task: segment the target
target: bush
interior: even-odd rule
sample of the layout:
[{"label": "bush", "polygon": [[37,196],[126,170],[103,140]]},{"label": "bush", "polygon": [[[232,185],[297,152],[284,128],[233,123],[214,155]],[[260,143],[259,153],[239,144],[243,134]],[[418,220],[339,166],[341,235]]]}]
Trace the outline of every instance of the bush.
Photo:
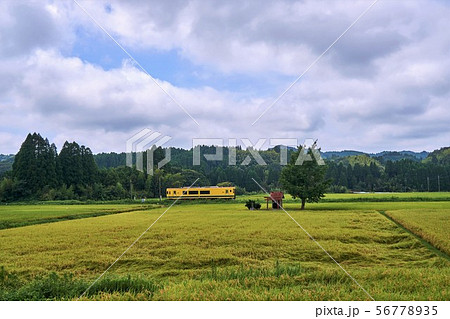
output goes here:
[{"label": "bush", "polygon": [[245,205],[249,210],[255,210],[253,209],[259,210],[261,208],[261,204],[260,204],[253,200],[248,200]]},{"label": "bush", "polygon": [[219,187],[232,187],[233,185],[233,183],[231,182],[221,182],[216,185]]},{"label": "bush", "polygon": [[235,190],[235,194],[238,195],[244,195],[246,193],[246,189],[238,186],[236,186]]},{"label": "bush", "polygon": [[347,187],[339,185],[331,185],[328,190],[328,192],[333,193],[349,193],[349,189],[348,191]]},{"label": "bush", "polygon": [[[75,278],[72,274],[59,275],[53,272],[45,276],[37,276],[33,278],[20,278],[17,274],[6,271],[4,267],[0,266],[0,300],[68,300],[77,298],[90,286],[91,282]],[[94,284],[84,296],[88,298],[104,293],[111,294],[118,292],[122,294],[128,292],[132,294],[145,293],[150,299],[155,291],[164,287],[156,283],[151,279],[143,277],[132,277],[129,275],[125,277],[119,276],[112,276],[108,278],[103,278]]]}]

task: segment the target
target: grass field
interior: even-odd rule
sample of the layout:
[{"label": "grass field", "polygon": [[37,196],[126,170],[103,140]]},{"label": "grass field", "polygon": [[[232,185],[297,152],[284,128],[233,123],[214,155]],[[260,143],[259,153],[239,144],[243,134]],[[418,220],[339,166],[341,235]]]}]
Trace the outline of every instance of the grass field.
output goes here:
[{"label": "grass field", "polygon": [[64,220],[91,217],[145,209],[151,206],[145,206],[138,204],[108,204],[104,205],[0,205],[0,229],[10,228],[59,221]]},{"label": "grass field", "polygon": [[[249,211],[239,202],[202,204],[184,203],[173,206],[92,288],[83,299],[110,300],[369,300],[368,296],[282,211]],[[286,209],[376,300],[448,300],[450,296],[450,263],[447,255],[437,254],[435,249],[423,244],[422,240],[404,230],[403,226],[442,251],[448,252],[449,238],[447,228],[450,215],[450,202],[358,202],[309,203],[306,211],[299,211],[299,203],[287,202]],[[165,211],[164,207],[154,209],[0,230],[0,299],[76,299],[141,234]],[[79,213],[80,206],[74,205],[67,209],[64,205],[59,208]],[[25,207],[31,214],[38,215],[36,206]],[[381,210],[402,226],[380,214]],[[60,216],[54,207],[55,216]]]},{"label": "grass field", "polygon": [[435,209],[431,208],[425,209],[414,209],[390,211],[386,212],[387,215],[410,231],[416,234],[434,246],[448,255],[450,255],[450,217],[449,219],[450,209],[446,211],[445,215],[441,209]]},{"label": "grass field", "polygon": [[328,199],[348,199],[361,198],[365,199],[372,198],[385,199],[383,200],[400,199],[412,200],[423,199],[433,199],[437,200],[442,199],[450,199],[450,192],[405,192],[403,193],[356,193],[334,194],[327,194],[326,197]]},{"label": "grass field", "polygon": [[[418,201],[450,201],[450,192],[408,192],[404,193],[353,193],[331,194],[326,194],[325,198],[321,201],[326,202],[375,202],[379,201],[384,202],[394,202],[401,201],[399,202]],[[250,199],[263,201],[266,194],[260,193],[262,194],[256,194],[240,196],[238,198],[239,201],[244,201]],[[290,195],[286,194],[284,199],[289,202],[293,199]]]}]

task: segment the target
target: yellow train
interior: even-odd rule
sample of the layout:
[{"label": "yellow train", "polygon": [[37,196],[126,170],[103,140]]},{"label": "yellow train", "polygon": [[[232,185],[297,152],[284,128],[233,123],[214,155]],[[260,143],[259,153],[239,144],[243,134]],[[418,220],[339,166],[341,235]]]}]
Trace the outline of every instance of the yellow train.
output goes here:
[{"label": "yellow train", "polygon": [[221,198],[230,199],[235,199],[235,187],[226,187],[211,186],[207,187],[192,187],[188,189],[188,187],[176,188],[167,188],[166,195],[168,199],[178,199],[176,198],[185,199],[198,199],[202,198],[205,199],[217,199]]}]

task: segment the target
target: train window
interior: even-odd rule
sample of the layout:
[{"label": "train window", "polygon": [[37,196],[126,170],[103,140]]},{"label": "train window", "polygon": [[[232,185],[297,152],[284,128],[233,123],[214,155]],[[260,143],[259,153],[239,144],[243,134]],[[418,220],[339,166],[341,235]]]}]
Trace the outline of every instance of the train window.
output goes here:
[{"label": "train window", "polygon": [[183,191],[183,195],[186,195],[188,193],[185,191]]},{"label": "train window", "polygon": [[169,191],[165,192],[167,193],[167,195],[171,193]]},{"label": "train window", "polygon": [[202,190],[201,189],[200,194],[210,194],[210,191],[208,190]]},{"label": "train window", "polygon": [[224,193],[228,193],[228,189],[224,191],[226,192]]},{"label": "train window", "polygon": [[189,191],[189,195],[191,195],[198,194],[198,191]]}]

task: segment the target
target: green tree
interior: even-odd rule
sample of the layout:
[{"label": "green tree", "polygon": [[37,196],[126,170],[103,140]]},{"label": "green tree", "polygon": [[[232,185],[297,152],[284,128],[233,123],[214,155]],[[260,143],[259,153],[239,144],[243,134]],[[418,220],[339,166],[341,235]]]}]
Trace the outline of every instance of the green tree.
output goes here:
[{"label": "green tree", "polygon": [[16,195],[15,192],[15,187],[14,182],[12,179],[8,178],[3,178],[0,182],[0,201],[10,201],[14,200]]},{"label": "green tree", "polygon": [[15,158],[12,175],[19,183],[25,187],[26,191],[23,196],[34,195],[41,192],[44,187],[54,187],[57,183],[56,163],[57,155],[55,144],[50,145],[47,139],[42,138],[40,134],[34,133],[32,134],[28,134]]},{"label": "green tree", "polygon": [[326,169],[326,165],[320,165],[315,158],[310,150],[309,150],[308,154],[310,158],[306,158],[302,163],[297,165],[296,162],[300,154],[305,151],[299,146],[298,150],[291,155],[289,163],[283,169],[281,173],[280,182],[283,188],[288,193],[292,195],[294,199],[299,197],[301,200],[301,209],[304,210],[306,202],[318,202],[323,197],[325,192],[329,185],[329,181],[325,179]]},{"label": "green tree", "polygon": [[63,184],[77,186],[83,186],[92,185],[98,180],[98,169],[91,151],[88,147],[78,145],[76,142],[70,143],[66,141],[64,144],[58,157],[58,168],[61,173],[61,180]]},{"label": "green tree", "polygon": [[86,185],[93,185],[97,180],[98,168],[95,162],[92,152],[89,147],[85,147],[83,144],[80,148],[82,169],[83,183]]},{"label": "green tree", "polygon": [[208,186],[209,182],[205,176],[201,173],[194,170],[188,169],[184,169],[180,172],[183,177],[185,186],[188,186],[192,184],[197,180],[196,184],[194,185],[195,187],[202,186]]},{"label": "green tree", "polygon": [[231,182],[221,182],[216,184],[218,185],[216,186],[221,187],[232,187],[233,185],[233,183]]},{"label": "green tree", "polygon": [[81,154],[81,150],[79,145],[75,142],[69,143],[67,140],[64,144],[58,157],[58,160],[61,171],[61,179],[62,183],[68,186],[81,184],[83,180],[83,174]]}]

